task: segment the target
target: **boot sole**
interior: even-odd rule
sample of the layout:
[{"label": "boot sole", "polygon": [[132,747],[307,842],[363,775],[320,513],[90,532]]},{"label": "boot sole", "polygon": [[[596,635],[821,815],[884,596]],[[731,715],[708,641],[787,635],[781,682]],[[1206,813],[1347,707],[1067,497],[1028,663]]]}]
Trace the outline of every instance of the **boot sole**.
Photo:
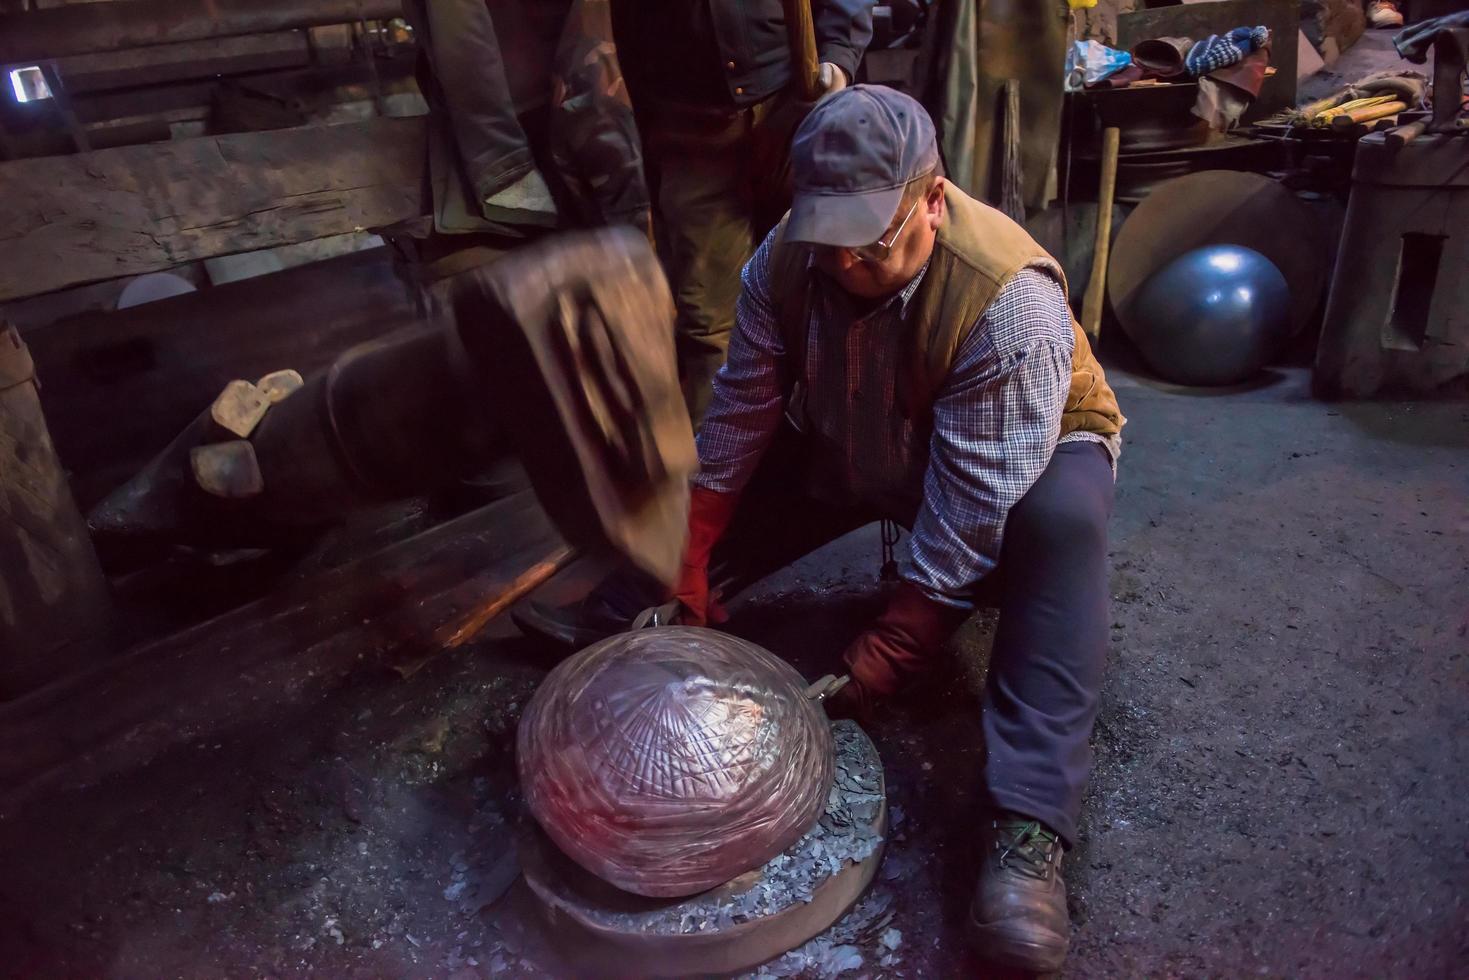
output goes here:
[{"label": "boot sole", "polygon": [[510,619],[524,635],[572,651],[583,648],[613,634],[582,628],[568,624],[549,614],[533,602],[521,604],[510,611]]},{"label": "boot sole", "polygon": [[1069,950],[1069,942],[1055,943],[1042,943],[1023,938],[1012,931],[999,926],[982,924],[971,918],[968,924],[969,935],[979,954],[995,964],[1018,969],[1032,973],[1055,973],[1061,969]]}]

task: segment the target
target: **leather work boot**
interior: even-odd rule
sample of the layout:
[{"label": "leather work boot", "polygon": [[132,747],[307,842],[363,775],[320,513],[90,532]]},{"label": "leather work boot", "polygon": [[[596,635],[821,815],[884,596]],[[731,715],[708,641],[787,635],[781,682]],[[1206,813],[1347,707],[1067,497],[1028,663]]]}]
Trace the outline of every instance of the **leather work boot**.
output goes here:
[{"label": "leather work boot", "polygon": [[533,600],[529,600],[513,608],[510,615],[512,621],[525,635],[548,642],[569,652],[581,649],[625,629],[625,621],[621,623],[605,620],[592,614],[580,604],[564,607],[555,607]]},{"label": "leather work boot", "polygon": [[1058,836],[1038,820],[1004,810],[993,817],[984,833],[984,860],[974,900],[970,907],[968,929],[980,955],[995,963],[1033,973],[1052,973],[1060,970],[1068,950],[1070,925],[1064,884],[1060,872],[1063,846]]},{"label": "leather work boot", "polygon": [[635,573],[615,572],[601,582],[581,601],[565,607],[553,607],[534,600],[523,602],[511,610],[511,619],[525,634],[571,650],[579,649],[628,629],[639,612],[661,602],[661,590],[656,584]]}]

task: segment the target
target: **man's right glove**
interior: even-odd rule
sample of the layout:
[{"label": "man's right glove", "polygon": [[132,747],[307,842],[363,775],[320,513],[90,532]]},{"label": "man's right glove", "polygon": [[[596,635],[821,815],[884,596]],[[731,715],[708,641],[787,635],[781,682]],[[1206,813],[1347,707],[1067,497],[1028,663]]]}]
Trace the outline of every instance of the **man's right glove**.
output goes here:
[{"label": "man's right glove", "polygon": [[681,626],[700,626],[727,621],[728,616],[709,591],[708,567],[712,550],[732,520],[738,500],[738,494],[717,492],[696,486],[691,493],[688,526],[688,536],[679,579],[670,596],[682,603]]}]

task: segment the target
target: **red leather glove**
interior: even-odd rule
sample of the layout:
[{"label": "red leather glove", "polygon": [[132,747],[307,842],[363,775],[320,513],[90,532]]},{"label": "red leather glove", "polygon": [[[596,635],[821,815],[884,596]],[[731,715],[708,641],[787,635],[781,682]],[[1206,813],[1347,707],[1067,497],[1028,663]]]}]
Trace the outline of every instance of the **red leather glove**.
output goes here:
[{"label": "red leather glove", "polygon": [[680,618],[681,625],[698,626],[727,621],[728,616],[709,591],[708,566],[712,549],[730,523],[738,501],[738,494],[722,493],[697,487],[691,493],[688,523],[688,538],[679,579],[670,596],[680,602],[684,608]]},{"label": "red leather glove", "polygon": [[869,696],[884,696],[895,692],[904,681],[922,669],[935,649],[945,642],[969,616],[969,611],[939,603],[908,582],[903,582],[873,625],[853,642],[843,656],[853,680],[848,686],[861,685],[862,691],[854,691],[847,697],[867,701]]}]

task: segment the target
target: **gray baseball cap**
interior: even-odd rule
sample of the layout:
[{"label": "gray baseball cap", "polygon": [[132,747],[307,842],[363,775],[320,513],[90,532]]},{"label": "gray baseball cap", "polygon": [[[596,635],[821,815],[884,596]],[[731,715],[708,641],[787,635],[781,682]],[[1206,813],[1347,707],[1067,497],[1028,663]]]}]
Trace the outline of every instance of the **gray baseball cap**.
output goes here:
[{"label": "gray baseball cap", "polygon": [[933,123],[922,105],[909,96],[885,86],[860,84],[845,89],[819,102],[797,130],[790,149],[794,196],[787,232],[788,240],[852,248],[870,244],[882,236],[895,216],[906,183],[937,169],[940,162]]}]

